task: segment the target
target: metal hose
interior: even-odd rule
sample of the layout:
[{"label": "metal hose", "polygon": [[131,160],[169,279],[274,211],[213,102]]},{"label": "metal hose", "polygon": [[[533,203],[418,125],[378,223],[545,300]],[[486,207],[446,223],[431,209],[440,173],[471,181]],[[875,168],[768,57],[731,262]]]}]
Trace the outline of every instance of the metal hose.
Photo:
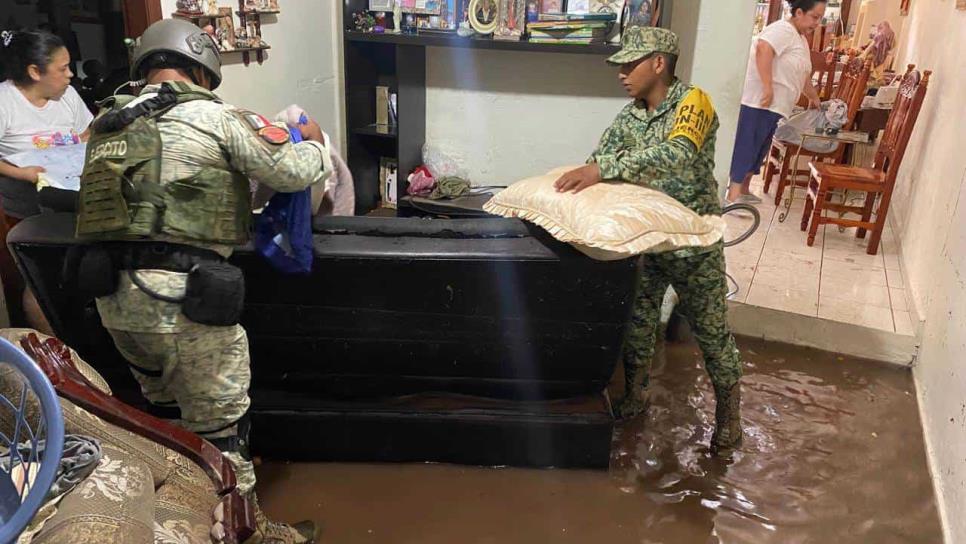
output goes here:
[{"label": "metal hose", "polygon": [[[722,215],[739,211],[743,211],[749,213],[752,217],[752,224],[749,229],[736,238],[724,241],[724,247],[732,247],[750,238],[757,230],[761,222],[760,212],[752,205],[744,203],[734,203],[723,208]],[[732,297],[741,290],[736,280],[726,271],[725,274],[727,279],[734,288],[729,287],[728,298]]]}]

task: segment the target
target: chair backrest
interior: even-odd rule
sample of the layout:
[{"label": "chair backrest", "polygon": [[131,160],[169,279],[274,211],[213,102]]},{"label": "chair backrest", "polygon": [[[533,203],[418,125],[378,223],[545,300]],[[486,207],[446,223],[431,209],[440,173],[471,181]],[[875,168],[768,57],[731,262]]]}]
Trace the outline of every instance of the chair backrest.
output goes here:
[{"label": "chair backrest", "polygon": [[3,367],[0,406],[5,424],[0,432],[0,445],[4,453],[4,461],[0,465],[0,543],[14,542],[44,503],[48,492],[56,479],[64,444],[64,422],[59,400],[50,381],[31,359],[7,340],[0,338],[0,363]]},{"label": "chair backrest", "polygon": [[873,163],[873,168],[878,169],[887,174],[888,183],[894,182],[899,167],[901,163],[920,111],[927,89],[930,76],[932,72],[927,70],[922,74],[914,69],[915,65],[910,64],[902,79],[896,100],[890,114]]},{"label": "chair backrest", "polygon": [[832,82],[834,79],[834,66],[829,65],[824,54],[818,51],[811,50],[810,54],[812,69],[811,73],[813,80],[817,80],[817,85],[820,98],[824,100],[828,98],[828,92],[831,88]]},{"label": "chair backrest", "polygon": [[859,58],[850,58],[845,65],[838,85],[833,93],[832,98],[844,100],[848,107],[848,113],[846,127],[851,128],[866,94],[868,81],[872,68],[872,60]]}]

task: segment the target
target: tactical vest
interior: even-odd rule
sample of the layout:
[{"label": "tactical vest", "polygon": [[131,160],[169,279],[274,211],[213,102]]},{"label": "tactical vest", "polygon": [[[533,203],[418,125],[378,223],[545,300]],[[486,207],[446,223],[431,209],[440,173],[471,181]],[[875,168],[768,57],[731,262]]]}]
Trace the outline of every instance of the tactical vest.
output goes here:
[{"label": "tactical vest", "polygon": [[249,183],[246,177],[236,172],[212,166],[189,178],[160,184],[162,143],[157,123],[162,116],[177,105],[196,100],[218,100],[215,95],[202,89],[178,82],[165,82],[157,96],[127,108],[134,97],[115,97],[102,104],[107,110],[93,123],[87,147],[85,166],[81,177],[76,234],[78,238],[89,240],[149,240],[160,235],[191,241],[236,245],[245,243],[249,237],[251,210]]}]

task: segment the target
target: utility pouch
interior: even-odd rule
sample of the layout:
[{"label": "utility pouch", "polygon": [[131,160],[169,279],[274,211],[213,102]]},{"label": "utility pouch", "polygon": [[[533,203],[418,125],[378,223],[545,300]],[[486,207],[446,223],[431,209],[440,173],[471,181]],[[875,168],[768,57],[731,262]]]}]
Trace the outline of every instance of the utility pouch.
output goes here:
[{"label": "utility pouch", "polygon": [[240,320],[244,301],[244,277],[240,268],[224,262],[202,262],[192,268],[188,275],[185,297],[182,302],[182,313],[189,319],[198,323],[214,326],[229,326],[237,324]]},{"label": "utility pouch", "polygon": [[118,271],[110,251],[101,247],[87,247],[80,258],[76,270],[77,287],[82,296],[97,298],[113,295],[118,289],[119,281]]}]

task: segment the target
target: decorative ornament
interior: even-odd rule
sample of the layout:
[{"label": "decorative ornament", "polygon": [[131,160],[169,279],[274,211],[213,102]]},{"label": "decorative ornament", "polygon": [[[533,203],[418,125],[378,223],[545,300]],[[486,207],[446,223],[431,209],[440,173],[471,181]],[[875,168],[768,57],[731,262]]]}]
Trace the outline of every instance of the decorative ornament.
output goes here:
[{"label": "decorative ornament", "polygon": [[496,0],[471,0],[469,6],[469,22],[473,29],[480,34],[485,35],[493,34],[498,25],[498,5]]}]

